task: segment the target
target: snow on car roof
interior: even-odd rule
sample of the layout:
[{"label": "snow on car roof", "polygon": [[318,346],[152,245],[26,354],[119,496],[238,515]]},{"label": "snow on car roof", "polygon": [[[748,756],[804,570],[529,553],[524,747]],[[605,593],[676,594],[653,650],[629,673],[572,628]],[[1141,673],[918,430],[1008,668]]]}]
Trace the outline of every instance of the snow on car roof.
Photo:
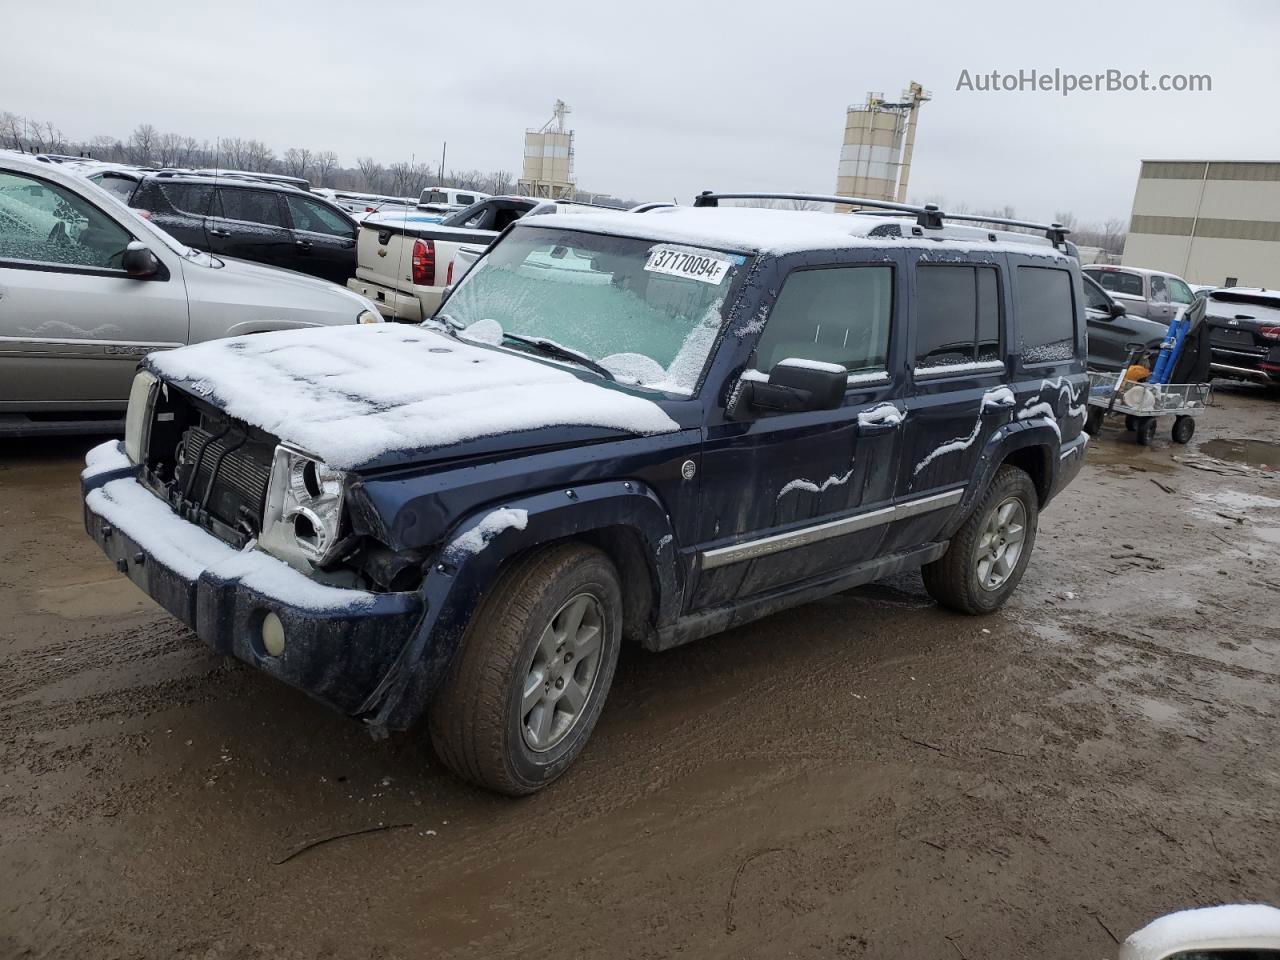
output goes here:
[{"label": "snow on car roof", "polygon": [[271,332],[209,342],[151,355],[146,362],[156,373],[213,403],[231,415],[305,449],[336,468],[365,465],[385,454],[445,446],[477,438],[550,426],[603,427],[643,435],[673,432],[679,427],[660,406],[646,398],[591,382],[565,369],[512,352],[470,344],[420,326],[381,324]]},{"label": "snow on car roof", "polygon": [[867,236],[874,229],[894,222],[909,230],[909,221],[878,216],[741,207],[667,207],[640,214],[625,212],[580,213],[575,215],[551,214],[520,220],[520,226],[581,230],[706,247],[777,254],[823,249],[869,248],[881,249],[894,245],[941,250],[1018,253],[1067,261],[1069,257],[1053,248],[1047,241],[1028,234],[1026,242],[985,238],[987,231],[958,227],[969,235],[963,238],[954,235],[957,228],[948,226],[953,235],[941,236],[931,230],[922,237]]}]

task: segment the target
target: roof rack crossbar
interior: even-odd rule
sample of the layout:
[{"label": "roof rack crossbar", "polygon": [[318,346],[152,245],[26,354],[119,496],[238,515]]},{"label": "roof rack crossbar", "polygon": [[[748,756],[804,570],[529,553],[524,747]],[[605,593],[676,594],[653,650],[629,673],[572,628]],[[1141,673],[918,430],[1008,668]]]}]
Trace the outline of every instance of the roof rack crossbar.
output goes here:
[{"label": "roof rack crossbar", "polygon": [[1044,235],[1055,247],[1065,243],[1070,230],[1059,223],[1048,224],[977,214],[946,214],[935,204],[913,205],[875,199],[811,194],[777,193],[717,193],[709,190],[695,196],[694,207],[718,206],[718,201],[750,199],[822,202],[872,208],[875,213],[882,210],[915,215],[918,226],[927,229],[941,229],[945,220],[995,224],[1044,231]]}]

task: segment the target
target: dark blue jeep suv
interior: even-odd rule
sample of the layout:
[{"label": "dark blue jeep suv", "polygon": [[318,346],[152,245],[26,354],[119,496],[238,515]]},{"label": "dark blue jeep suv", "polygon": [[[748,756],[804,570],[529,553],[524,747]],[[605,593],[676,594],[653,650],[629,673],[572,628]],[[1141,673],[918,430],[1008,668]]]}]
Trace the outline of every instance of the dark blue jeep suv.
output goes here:
[{"label": "dark blue jeep suv", "polygon": [[658,651],[902,570],[921,567],[927,590],[950,610],[979,615],[1001,607],[1032,557],[1039,513],[1079,470],[1085,449],[1085,304],[1078,265],[1059,227],[1039,236],[950,223],[934,208],[901,208],[906,216],[844,215],[722,206],[705,194],[694,208],[524,218],[504,231],[426,323],[271,333],[198,345],[148,357],[134,382],[125,441],[94,449],[83,475],[86,528],[122,571],[208,643],[381,730],[408,728],[424,716],[440,757],[464,778],[509,795],[531,793],[560,775],[581,751],[602,710],[623,641]]}]

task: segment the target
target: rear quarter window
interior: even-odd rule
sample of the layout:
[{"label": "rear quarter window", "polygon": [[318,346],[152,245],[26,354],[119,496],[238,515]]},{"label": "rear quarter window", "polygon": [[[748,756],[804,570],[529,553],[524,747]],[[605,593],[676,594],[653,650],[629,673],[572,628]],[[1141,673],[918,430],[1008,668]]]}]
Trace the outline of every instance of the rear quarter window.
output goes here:
[{"label": "rear quarter window", "polygon": [[1018,265],[1016,269],[1016,304],[1020,351],[1023,364],[1069,361],[1073,358],[1075,349],[1075,313],[1070,271],[1061,269]]},{"label": "rear quarter window", "polygon": [[1115,293],[1142,298],[1144,297],[1143,281],[1140,275],[1114,270],[1090,271],[1089,275],[1105,290]]}]

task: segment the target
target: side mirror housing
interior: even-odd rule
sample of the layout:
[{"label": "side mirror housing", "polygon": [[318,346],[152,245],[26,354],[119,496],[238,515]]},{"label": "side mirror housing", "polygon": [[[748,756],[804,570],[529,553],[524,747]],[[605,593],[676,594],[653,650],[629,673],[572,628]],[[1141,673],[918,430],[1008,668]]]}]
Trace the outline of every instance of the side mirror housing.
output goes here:
[{"label": "side mirror housing", "polygon": [[837,409],[843,402],[847,386],[847,371],[842,365],[794,358],[777,362],[766,379],[757,374],[749,377],[745,374],[741,381],[730,414],[735,415],[748,409],[770,412],[796,412]]},{"label": "side mirror housing", "polygon": [[1109,312],[1112,319],[1117,319],[1127,314],[1127,308],[1122,304],[1114,301],[1110,303]]},{"label": "side mirror housing", "polygon": [[138,241],[133,241],[128,244],[122,258],[122,267],[129,277],[139,279],[145,279],[156,276],[160,272],[161,266],[159,261],[146,245]]}]

